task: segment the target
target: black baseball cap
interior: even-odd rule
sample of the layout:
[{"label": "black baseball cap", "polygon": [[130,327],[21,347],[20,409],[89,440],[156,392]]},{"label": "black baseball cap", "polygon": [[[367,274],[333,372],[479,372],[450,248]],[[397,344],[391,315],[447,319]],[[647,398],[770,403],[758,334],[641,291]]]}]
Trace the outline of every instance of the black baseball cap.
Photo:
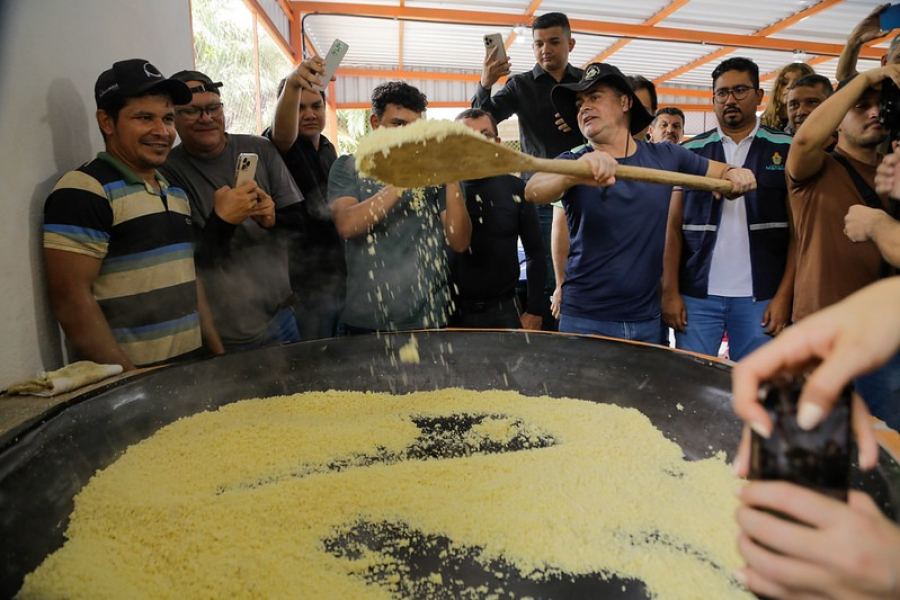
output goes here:
[{"label": "black baseball cap", "polygon": [[[211,78],[201,72],[192,70],[183,70],[172,75],[171,78],[185,83],[192,81],[200,81],[201,85],[194,86],[189,88],[192,94],[209,91],[220,95],[219,89],[223,86],[223,82],[213,82]],[[190,98],[188,101],[182,104],[190,103]]]},{"label": "black baseball cap", "polygon": [[607,63],[591,63],[585,69],[581,79],[578,83],[560,84],[553,87],[551,93],[551,99],[555,109],[570,127],[577,127],[577,117],[578,111],[575,105],[576,93],[585,90],[600,82],[608,82],[628,95],[632,101],[630,112],[631,117],[629,128],[632,135],[636,134],[644,129],[652,123],[653,118],[634,93],[633,89],[624,74],[616,67]]},{"label": "black baseball cap", "polygon": [[98,110],[108,106],[113,99],[140,96],[156,90],[169,94],[174,104],[188,104],[191,99],[191,93],[188,88],[183,82],[165,78],[158,69],[149,62],[143,59],[130,59],[114,63],[111,69],[104,71],[98,78],[95,84],[95,98]]}]

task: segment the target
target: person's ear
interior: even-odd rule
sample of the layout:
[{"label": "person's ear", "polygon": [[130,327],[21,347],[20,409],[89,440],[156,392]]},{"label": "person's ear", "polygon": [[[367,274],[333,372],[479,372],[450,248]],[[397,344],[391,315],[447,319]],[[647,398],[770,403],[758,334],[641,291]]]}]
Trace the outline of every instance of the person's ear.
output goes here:
[{"label": "person's ear", "polygon": [[570,36],[568,42],[568,48],[569,52],[571,52],[575,46],[576,40]]},{"label": "person's ear", "polygon": [[378,117],[376,116],[374,112],[370,115],[369,119],[370,125],[373,130],[378,128],[380,121]]},{"label": "person's ear", "polygon": [[105,110],[99,109],[96,113],[97,122],[100,128],[106,136],[110,136],[115,131],[115,124],[111,116]]}]

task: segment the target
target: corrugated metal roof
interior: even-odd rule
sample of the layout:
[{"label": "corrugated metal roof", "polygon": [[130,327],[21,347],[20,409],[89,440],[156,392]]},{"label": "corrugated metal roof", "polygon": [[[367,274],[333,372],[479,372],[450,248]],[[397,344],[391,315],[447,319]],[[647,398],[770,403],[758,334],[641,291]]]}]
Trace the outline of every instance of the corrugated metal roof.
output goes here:
[{"label": "corrugated metal roof", "polygon": [[[748,56],[758,63],[762,74],[771,74],[794,59],[793,50],[806,50],[818,72],[834,80],[837,59],[833,56],[821,60],[804,45],[843,45],[850,30],[878,4],[878,0],[813,1],[809,0],[757,0],[751,3],[726,0],[592,0],[499,0],[487,4],[480,0],[332,0],[327,5],[314,2],[293,2],[289,5],[299,14],[326,7],[329,13],[306,14],[302,28],[318,52],[325,52],[336,36],[351,46],[341,69],[367,69],[338,83],[337,101],[341,103],[365,101],[371,88],[382,80],[411,72],[407,79],[430,91],[430,101],[468,103],[484,61],[482,35],[497,32],[508,41],[517,28],[523,33],[508,49],[515,73],[529,70],[535,65],[527,26],[534,16],[553,11],[562,11],[584,28],[574,27],[576,44],[569,61],[580,66],[596,58],[621,40],[629,41],[604,58],[629,74],[642,74],[667,89],[709,89],[712,69],[727,56]],[[746,47],[725,47],[712,42],[733,43],[731,36],[748,36],[762,30],[769,32],[763,37],[756,36]],[[416,78],[417,71],[460,73],[455,82]],[[870,51],[877,56],[859,61],[860,70],[874,68],[887,44],[881,41]],[[687,105],[709,102],[706,98],[665,94],[665,102]],[[622,27],[640,27],[638,39],[623,38]],[[762,38],[762,45],[794,41],[789,49],[757,48]],[[671,12],[651,26],[644,24],[664,9]],[[389,18],[371,18],[375,8]],[[434,11],[446,17],[432,21]],[[278,0],[261,0],[267,7]],[[793,22],[796,14],[807,15]],[[510,15],[519,15],[521,20],[510,19]],[[388,72],[379,78],[378,70]]]}]

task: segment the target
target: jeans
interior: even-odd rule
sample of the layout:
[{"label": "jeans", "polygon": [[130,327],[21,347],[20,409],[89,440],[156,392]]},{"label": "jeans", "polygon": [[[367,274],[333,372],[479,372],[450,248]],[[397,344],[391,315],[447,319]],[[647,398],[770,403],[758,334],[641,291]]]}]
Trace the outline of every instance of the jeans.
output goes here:
[{"label": "jeans", "polygon": [[338,337],[340,333],[340,317],[343,309],[344,301],[343,296],[339,296],[325,292],[316,291],[309,294],[294,305],[294,309],[297,326],[301,339],[306,341]]},{"label": "jeans", "polygon": [[600,335],[620,339],[658,344],[660,340],[660,317],[648,320],[635,322],[600,321],[562,314],[559,324],[559,332]]},{"label": "jeans", "polygon": [[226,352],[246,350],[287,343],[297,342],[301,339],[298,331],[295,317],[292,309],[285,307],[278,311],[266,330],[252,341],[242,344],[226,345]]},{"label": "jeans", "polygon": [[687,322],[684,333],[676,332],[676,348],[716,357],[724,335],[728,332],[729,356],[731,360],[737,361],[772,339],[761,324],[769,301],[757,301],[750,297],[737,297],[709,296],[704,299],[683,295],[687,316]]},{"label": "jeans", "polygon": [[858,377],[854,381],[857,391],[864,401],[872,414],[883,421],[894,430],[900,431],[900,354],[897,354],[881,368],[870,374]]}]

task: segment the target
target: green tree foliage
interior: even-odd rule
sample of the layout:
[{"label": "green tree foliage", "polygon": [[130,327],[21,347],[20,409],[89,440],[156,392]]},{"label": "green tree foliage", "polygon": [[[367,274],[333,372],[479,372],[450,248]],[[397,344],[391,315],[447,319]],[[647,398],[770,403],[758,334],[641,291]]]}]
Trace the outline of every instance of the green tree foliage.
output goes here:
[{"label": "green tree foliage", "polygon": [[260,98],[260,118],[257,117],[257,106],[253,27],[253,16],[242,0],[191,0],[196,68],[213,79],[224,83],[221,93],[226,109],[226,129],[231,132],[259,134],[274,118],[277,84],[291,70],[291,62],[263,28],[258,26]]}]

